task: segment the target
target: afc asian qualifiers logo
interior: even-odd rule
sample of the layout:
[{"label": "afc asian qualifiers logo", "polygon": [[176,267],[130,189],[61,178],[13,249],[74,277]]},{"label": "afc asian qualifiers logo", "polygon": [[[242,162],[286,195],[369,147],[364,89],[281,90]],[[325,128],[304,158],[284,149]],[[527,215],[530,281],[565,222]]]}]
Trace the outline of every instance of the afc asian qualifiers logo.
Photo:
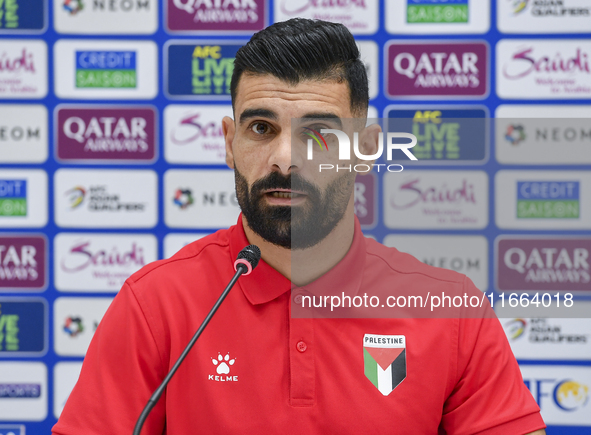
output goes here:
[{"label": "afc asian qualifiers logo", "polygon": [[385,396],[389,395],[406,377],[406,338],[402,335],[381,335],[365,334],[363,341],[363,349],[364,367],[365,375],[376,388]]},{"label": "afc asian qualifiers logo", "polygon": [[238,381],[238,376],[230,374],[231,370],[231,366],[233,366],[236,361],[236,357],[230,357],[229,351],[224,357],[221,353],[218,353],[218,356],[211,358],[212,363],[215,368],[216,375],[210,374],[207,379],[218,382],[234,382]]}]

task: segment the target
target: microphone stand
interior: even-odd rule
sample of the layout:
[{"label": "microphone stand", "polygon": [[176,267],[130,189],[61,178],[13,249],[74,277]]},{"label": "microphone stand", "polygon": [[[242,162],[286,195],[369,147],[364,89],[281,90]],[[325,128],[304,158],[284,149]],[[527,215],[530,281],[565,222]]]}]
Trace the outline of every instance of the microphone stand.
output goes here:
[{"label": "microphone stand", "polygon": [[217,310],[232,288],[238,279],[242,274],[250,272],[245,264],[236,264],[236,272],[232,279],[224,290],[203,322],[168,374],[160,385],[151,396],[139,417],[136,423],[134,430],[133,435],[140,435],[144,423],[149,414],[158,401],[173,376],[195,343]]}]

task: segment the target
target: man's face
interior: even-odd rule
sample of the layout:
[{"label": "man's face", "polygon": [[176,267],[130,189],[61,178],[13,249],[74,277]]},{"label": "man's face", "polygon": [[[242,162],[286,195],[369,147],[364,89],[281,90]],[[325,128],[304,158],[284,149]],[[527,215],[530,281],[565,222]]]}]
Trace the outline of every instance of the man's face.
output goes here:
[{"label": "man's face", "polygon": [[[331,81],[308,81],[292,86],[271,75],[258,75],[242,74],[235,98],[235,122],[229,118],[224,118],[224,132],[226,136],[226,163],[235,170],[237,198],[249,227],[267,241],[286,248],[303,249],[313,246],[325,238],[342,218],[352,196],[355,174],[350,172],[319,173],[317,163],[306,160],[307,136],[300,133],[307,127],[318,131],[322,128],[346,130],[340,119],[353,118],[350,108],[348,84]],[[337,148],[334,135],[327,135],[330,154],[336,156]]]}]

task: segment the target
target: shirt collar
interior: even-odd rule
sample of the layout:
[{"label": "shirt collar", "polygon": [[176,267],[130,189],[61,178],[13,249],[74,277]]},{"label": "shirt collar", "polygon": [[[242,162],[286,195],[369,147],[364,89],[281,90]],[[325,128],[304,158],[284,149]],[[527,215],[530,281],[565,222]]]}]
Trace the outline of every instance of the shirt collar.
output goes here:
[{"label": "shirt collar", "polygon": [[[358,220],[355,215],[354,235],[351,246],[344,258],[334,267],[322,276],[310,284],[300,287],[295,286],[286,278],[262,259],[250,275],[240,279],[238,283],[247,299],[254,305],[263,304],[273,300],[290,290],[319,295],[331,295],[344,293],[345,295],[354,296],[358,293],[363,276],[366,258],[365,240]],[[230,253],[233,260],[237,258],[238,253],[246,246],[250,244],[244,231],[241,214],[236,225],[230,228]]]}]

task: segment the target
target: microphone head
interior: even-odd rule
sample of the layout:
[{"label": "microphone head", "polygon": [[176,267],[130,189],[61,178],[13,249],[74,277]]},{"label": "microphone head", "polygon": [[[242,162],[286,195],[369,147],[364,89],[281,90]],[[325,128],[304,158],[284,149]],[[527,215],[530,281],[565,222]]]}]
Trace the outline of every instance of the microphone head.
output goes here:
[{"label": "microphone head", "polygon": [[247,275],[251,273],[253,269],[257,266],[261,257],[261,252],[257,245],[248,245],[240,251],[234,264],[235,270],[242,264],[248,269],[243,275]]}]

